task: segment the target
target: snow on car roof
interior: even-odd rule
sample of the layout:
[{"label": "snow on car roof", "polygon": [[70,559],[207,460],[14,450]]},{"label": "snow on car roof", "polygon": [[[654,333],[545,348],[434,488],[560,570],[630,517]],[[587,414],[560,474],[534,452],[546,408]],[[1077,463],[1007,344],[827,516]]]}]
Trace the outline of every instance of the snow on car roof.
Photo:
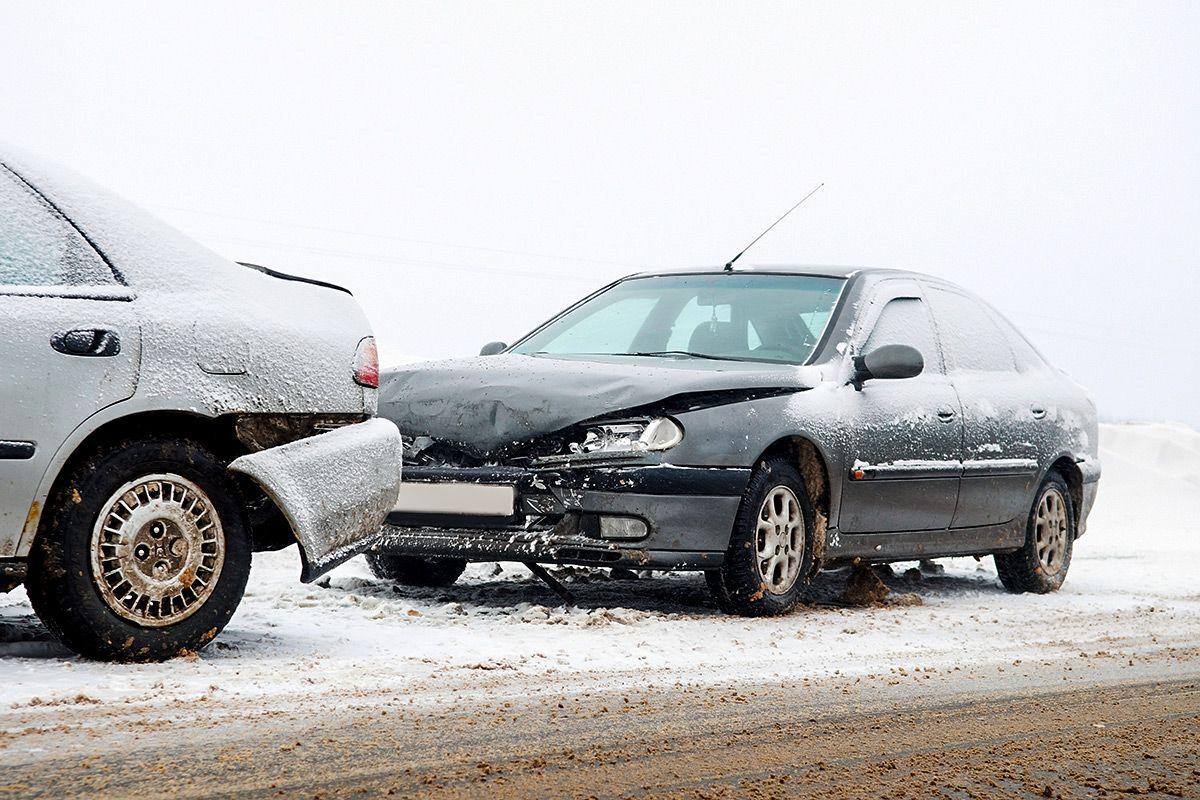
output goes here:
[{"label": "snow on car roof", "polygon": [[[738,273],[779,273],[840,278],[850,278],[860,274],[880,273],[917,275],[909,271],[883,268],[843,265],[779,264],[737,264],[731,272]],[[725,271],[724,265],[706,265],[684,268],[673,268],[641,272],[626,276],[631,278],[663,275],[686,274],[720,273]]]}]

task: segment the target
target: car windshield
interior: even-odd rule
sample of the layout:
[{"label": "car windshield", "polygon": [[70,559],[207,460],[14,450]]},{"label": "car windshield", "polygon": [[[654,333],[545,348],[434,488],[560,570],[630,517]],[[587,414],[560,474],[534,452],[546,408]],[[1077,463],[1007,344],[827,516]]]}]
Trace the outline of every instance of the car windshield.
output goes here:
[{"label": "car windshield", "polygon": [[844,283],[844,279],[806,275],[719,273],[630,278],[618,283],[558,316],[514,346],[512,352],[533,355],[626,355],[669,358],[694,358],[798,364],[807,363],[827,326]]}]

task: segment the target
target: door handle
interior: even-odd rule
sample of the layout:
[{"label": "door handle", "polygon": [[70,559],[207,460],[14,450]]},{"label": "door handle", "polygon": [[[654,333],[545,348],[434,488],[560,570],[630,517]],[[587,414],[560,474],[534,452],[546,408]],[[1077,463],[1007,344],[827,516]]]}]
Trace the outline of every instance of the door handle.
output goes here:
[{"label": "door handle", "polygon": [[51,345],[54,350],[69,355],[95,357],[111,357],[120,353],[120,339],[115,331],[103,329],[75,329],[55,334],[51,340]]},{"label": "door handle", "polygon": [[937,415],[941,422],[948,423],[954,420],[957,416],[955,410],[943,408],[938,410]]},{"label": "door handle", "polygon": [[1032,416],[1036,419],[1043,419],[1046,415],[1047,412],[1045,408],[1041,406],[1035,405],[1030,408]]}]

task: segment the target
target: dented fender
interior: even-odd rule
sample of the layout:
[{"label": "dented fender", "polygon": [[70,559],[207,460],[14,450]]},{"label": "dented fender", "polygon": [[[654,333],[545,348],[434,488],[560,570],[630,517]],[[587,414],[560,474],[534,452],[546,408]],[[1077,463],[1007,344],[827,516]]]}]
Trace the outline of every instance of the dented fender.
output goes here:
[{"label": "dented fender", "polygon": [[308,583],[371,546],[379,534],[381,524],[397,500],[401,480],[402,456],[400,435],[393,422],[377,418],[237,458],[229,466],[230,471],[247,476],[258,484],[284,515],[300,547],[303,560],[301,580]]}]

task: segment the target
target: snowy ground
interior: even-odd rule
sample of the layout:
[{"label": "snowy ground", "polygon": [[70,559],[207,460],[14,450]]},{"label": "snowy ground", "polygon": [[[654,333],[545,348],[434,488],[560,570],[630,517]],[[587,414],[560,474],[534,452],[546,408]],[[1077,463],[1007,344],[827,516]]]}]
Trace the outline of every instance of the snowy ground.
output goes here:
[{"label": "snowy ground", "polygon": [[388,697],[433,704],[446,696],[486,689],[490,697],[638,686],[863,676],[881,680],[919,680],[922,675],[1026,661],[1109,658],[1135,660],[1200,646],[1200,434],[1186,427],[1167,425],[1103,426],[1100,447],[1104,470],[1098,503],[1063,590],[1052,596],[1011,596],[1001,590],[991,560],[949,559],[942,574],[905,577],[906,563],[889,583],[902,602],[876,608],[846,608],[835,605],[846,575],[834,573],[819,578],[809,607],[785,618],[758,620],[724,617],[712,606],[699,575],[658,576],[635,580],[579,580],[571,584],[580,607],[556,607],[555,597],[519,565],[473,565],[459,585],[441,591],[400,588],[371,578],[360,558],[338,569],[319,585],[302,586],[295,551],[257,555],[245,601],[225,632],[201,655],[156,665],[106,665],[77,659],[43,637],[21,589],[0,598],[0,708],[28,723],[63,706],[109,704],[152,711],[182,701],[263,710],[293,708],[355,708]]}]

